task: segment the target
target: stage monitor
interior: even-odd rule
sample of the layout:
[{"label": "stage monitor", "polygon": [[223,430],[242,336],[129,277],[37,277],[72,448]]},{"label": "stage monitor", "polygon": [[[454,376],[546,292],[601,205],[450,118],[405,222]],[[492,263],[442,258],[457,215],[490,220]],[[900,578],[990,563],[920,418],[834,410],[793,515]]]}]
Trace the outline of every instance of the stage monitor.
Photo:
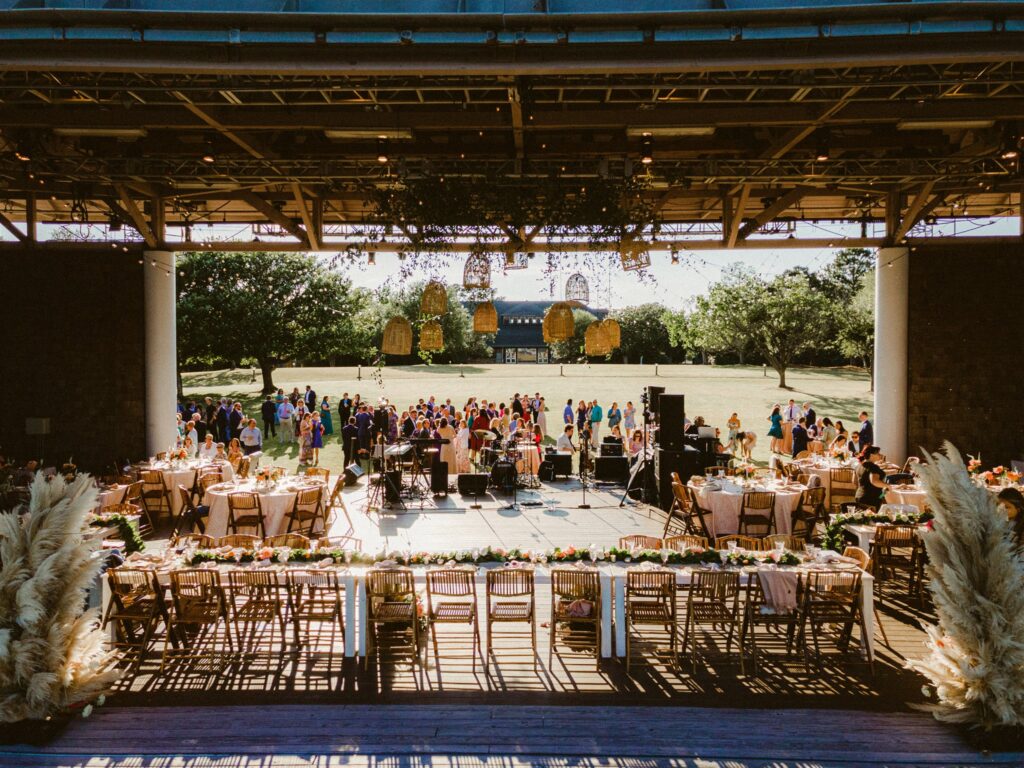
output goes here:
[{"label": "stage monitor", "polygon": [[662,448],[673,450],[682,450],[685,443],[685,395],[663,394],[660,397],[659,434],[659,443]]}]

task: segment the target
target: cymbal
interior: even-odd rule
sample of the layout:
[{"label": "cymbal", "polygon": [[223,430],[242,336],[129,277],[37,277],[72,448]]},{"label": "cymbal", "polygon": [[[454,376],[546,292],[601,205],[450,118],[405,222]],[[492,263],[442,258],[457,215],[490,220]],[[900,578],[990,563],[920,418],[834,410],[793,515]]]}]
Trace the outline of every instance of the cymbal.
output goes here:
[{"label": "cymbal", "polygon": [[481,439],[492,439],[498,436],[492,431],[484,429],[474,430],[473,433],[475,436]]}]

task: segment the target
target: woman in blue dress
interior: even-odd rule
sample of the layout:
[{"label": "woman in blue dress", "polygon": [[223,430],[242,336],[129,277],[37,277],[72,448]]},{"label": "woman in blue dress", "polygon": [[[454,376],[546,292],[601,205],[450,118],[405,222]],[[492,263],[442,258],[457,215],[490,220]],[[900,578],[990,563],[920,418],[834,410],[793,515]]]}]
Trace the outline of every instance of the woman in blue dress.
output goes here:
[{"label": "woman in blue dress", "polygon": [[319,465],[319,451],[323,446],[323,427],[318,413],[314,412],[312,415],[311,424],[310,445],[312,461],[313,465]]},{"label": "woman in blue dress", "polygon": [[320,408],[320,415],[323,428],[323,434],[326,436],[333,434],[333,419],[328,397],[324,395]]},{"label": "woman in blue dress", "polygon": [[771,452],[776,453],[781,451],[782,441],[784,437],[782,425],[781,407],[776,403],[768,419],[772,424],[767,434],[771,439],[770,448]]}]

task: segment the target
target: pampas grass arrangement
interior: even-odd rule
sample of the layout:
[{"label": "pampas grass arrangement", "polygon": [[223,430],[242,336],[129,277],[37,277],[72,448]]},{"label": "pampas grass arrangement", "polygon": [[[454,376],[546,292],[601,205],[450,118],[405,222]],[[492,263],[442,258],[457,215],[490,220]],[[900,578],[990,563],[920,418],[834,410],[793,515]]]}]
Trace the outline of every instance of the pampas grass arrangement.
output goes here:
[{"label": "pampas grass arrangement", "polygon": [[907,662],[931,682],[936,702],[924,706],[939,720],[989,729],[1024,726],[1024,555],[1014,544],[1011,525],[990,492],[974,484],[960,455],[949,442],[942,453],[931,454],[928,462],[915,465],[928,493],[928,501],[934,513],[934,529],[923,537],[930,562],[928,569],[931,590],[938,617],[938,626],[925,626],[929,656]]},{"label": "pampas grass arrangement", "polygon": [[96,611],[85,611],[87,592],[99,573],[101,562],[94,554],[100,544],[84,536],[86,517],[97,502],[97,491],[88,474],[67,481],[60,475],[48,480],[38,472],[32,484],[28,512],[23,519],[16,511],[0,515],[0,723],[45,718],[88,705],[105,693],[120,675],[104,645],[104,633],[99,629]]}]

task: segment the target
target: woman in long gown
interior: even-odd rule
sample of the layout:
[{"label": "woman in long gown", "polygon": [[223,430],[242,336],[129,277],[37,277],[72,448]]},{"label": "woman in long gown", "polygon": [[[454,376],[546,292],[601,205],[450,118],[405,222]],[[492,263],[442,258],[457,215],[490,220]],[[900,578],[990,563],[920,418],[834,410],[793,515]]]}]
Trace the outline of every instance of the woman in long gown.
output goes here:
[{"label": "woman in long gown", "polygon": [[466,421],[458,421],[458,430],[456,436],[456,464],[458,473],[468,473],[471,471],[470,456],[470,430]]},{"label": "woman in long gown", "polygon": [[333,434],[333,417],[328,397],[324,395],[320,408],[320,418],[323,428],[323,435],[328,436]]},{"label": "woman in long gown", "polygon": [[440,426],[437,431],[441,438],[450,442],[440,445],[440,460],[447,463],[449,474],[456,474],[458,470],[457,461],[456,431],[450,424],[447,417],[442,417],[440,421]]},{"label": "woman in long gown", "polygon": [[540,427],[540,432],[542,440],[547,435],[546,408],[544,398],[540,398],[539,402],[539,406],[535,415],[535,424]]}]

